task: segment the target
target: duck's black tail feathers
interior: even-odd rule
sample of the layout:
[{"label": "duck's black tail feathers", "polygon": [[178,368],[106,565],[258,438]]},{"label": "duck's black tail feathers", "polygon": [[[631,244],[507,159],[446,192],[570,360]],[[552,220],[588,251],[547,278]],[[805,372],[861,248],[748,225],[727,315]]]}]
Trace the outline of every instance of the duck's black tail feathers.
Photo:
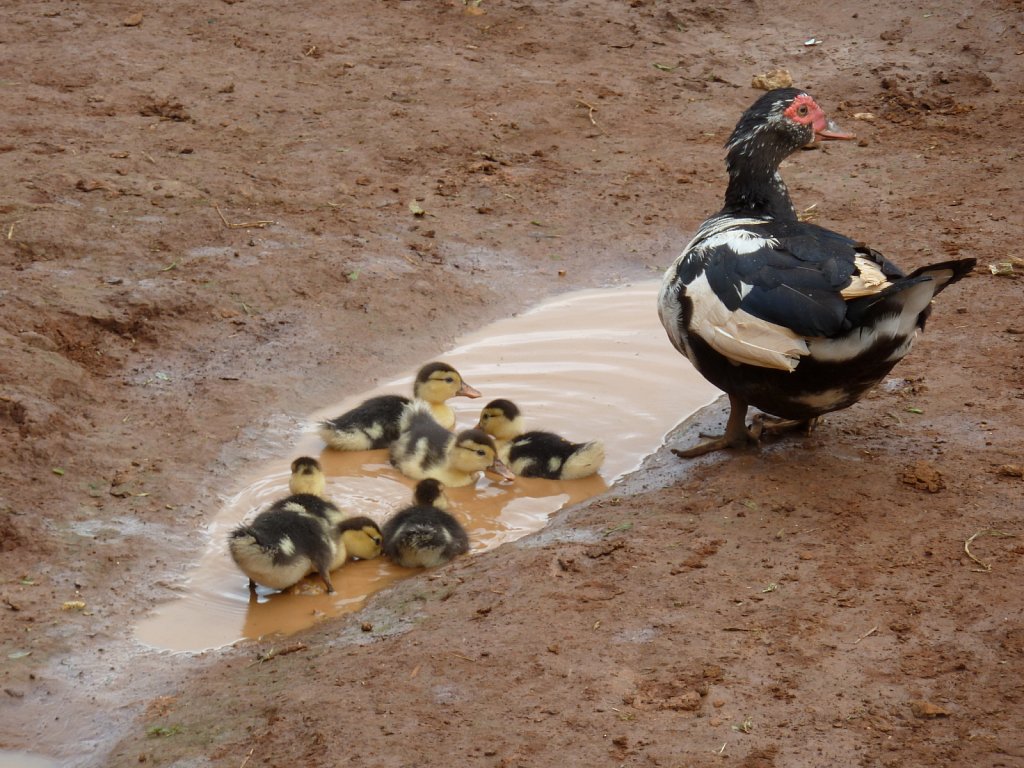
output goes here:
[{"label": "duck's black tail feathers", "polygon": [[[919,314],[917,324],[922,330],[929,315],[931,299],[949,285],[959,280],[972,271],[976,263],[974,258],[943,262],[919,268],[905,277],[894,280],[892,284],[876,294],[850,301],[847,310],[847,322],[854,327],[871,325],[873,318],[887,314],[899,314],[908,300],[918,305],[916,309]],[[928,288],[926,295],[919,295],[926,284]],[[908,294],[915,288],[919,289]],[[916,298],[910,299],[913,294]]]}]

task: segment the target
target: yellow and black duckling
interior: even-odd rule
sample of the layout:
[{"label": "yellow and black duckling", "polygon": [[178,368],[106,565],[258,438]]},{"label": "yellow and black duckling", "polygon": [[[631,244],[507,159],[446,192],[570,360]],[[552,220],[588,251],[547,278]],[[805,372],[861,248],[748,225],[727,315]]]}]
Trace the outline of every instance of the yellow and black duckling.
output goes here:
[{"label": "yellow and black duckling", "polygon": [[477,427],[496,439],[500,459],[518,476],[568,480],[589,477],[599,470],[605,459],[604,444],[598,440],[582,443],[574,443],[556,434],[545,431],[526,431],[520,409],[511,401],[504,399],[492,400],[482,411]]},{"label": "yellow and black duckling", "polygon": [[469,550],[469,538],[463,526],[447,511],[447,499],[438,480],[430,478],[419,481],[415,489],[413,505],[401,510],[384,523],[383,529],[385,554],[398,565],[408,568],[429,568],[441,565]]},{"label": "yellow and black duckling", "polygon": [[232,559],[250,579],[250,590],[257,584],[280,590],[290,587],[312,572],[318,573],[330,594],[334,591],[329,572],[342,566],[349,557],[368,559],[379,556],[382,550],[382,533],[375,522],[365,517],[348,517],[334,504],[323,497],[326,484],[319,462],[309,457],[301,457],[293,462],[289,486],[292,493],[258,515],[251,523],[240,525],[230,533],[228,544]]},{"label": "yellow and black duckling", "polygon": [[257,584],[280,590],[290,587],[314,571],[318,573],[329,593],[334,591],[329,572],[343,565],[348,555],[340,530],[345,517],[334,504],[312,494],[294,494],[278,501],[247,524],[240,525],[231,532],[228,543],[232,559],[250,579],[250,590]]},{"label": "yellow and black duckling", "polygon": [[326,499],[326,479],[318,459],[306,456],[301,456],[293,461],[290,468],[291,474],[289,481],[289,490],[291,494],[309,494]]},{"label": "yellow and black duckling", "polygon": [[399,436],[390,446],[390,462],[406,476],[418,480],[432,477],[447,486],[458,487],[473,484],[482,471],[490,469],[508,480],[514,477],[498,457],[497,448],[492,438],[477,428],[453,434],[442,427],[431,415],[429,407],[426,403],[414,402],[407,406],[401,418]]},{"label": "yellow and black duckling", "polygon": [[[402,395],[382,395],[367,400],[355,408],[333,419],[324,421],[319,426],[319,434],[329,448],[344,451],[359,451],[386,448],[399,436],[399,419],[404,409],[412,400]],[[446,401],[454,396],[480,397],[480,392],[466,383],[453,367],[443,362],[432,362],[422,367],[417,374],[413,388],[414,398],[429,403],[432,416],[446,429],[453,429],[456,422],[456,415]]]},{"label": "yellow and black duckling", "polygon": [[383,537],[381,529],[375,521],[368,517],[362,516],[346,517],[342,522],[340,527],[342,543],[344,544],[348,558],[366,560],[380,556],[383,550]]},{"label": "yellow and black duckling", "polygon": [[[381,554],[382,535],[379,526],[371,518],[363,516],[344,517],[339,530],[349,559],[373,559]],[[289,488],[291,494],[311,494],[326,499],[326,479],[319,461],[312,457],[302,456],[292,461]]]},{"label": "yellow and black duckling", "polygon": [[[364,559],[373,559],[381,554],[381,533],[379,527],[371,518],[363,516],[343,518],[342,536],[349,558]],[[289,489],[291,494],[311,494],[327,500],[326,491],[326,478],[317,459],[303,455],[292,462]]]}]

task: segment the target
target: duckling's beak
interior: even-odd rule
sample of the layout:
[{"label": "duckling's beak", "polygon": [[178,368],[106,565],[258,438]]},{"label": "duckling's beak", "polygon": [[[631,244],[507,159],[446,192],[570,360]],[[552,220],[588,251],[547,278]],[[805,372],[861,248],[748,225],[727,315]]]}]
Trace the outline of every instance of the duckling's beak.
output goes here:
[{"label": "duckling's beak", "polygon": [[457,396],[463,396],[471,398],[477,398],[481,397],[481,393],[473,387],[464,382],[456,393]]},{"label": "duckling's beak", "polygon": [[499,475],[505,480],[514,480],[516,476],[500,459],[495,458],[494,462],[487,470],[492,471]]}]

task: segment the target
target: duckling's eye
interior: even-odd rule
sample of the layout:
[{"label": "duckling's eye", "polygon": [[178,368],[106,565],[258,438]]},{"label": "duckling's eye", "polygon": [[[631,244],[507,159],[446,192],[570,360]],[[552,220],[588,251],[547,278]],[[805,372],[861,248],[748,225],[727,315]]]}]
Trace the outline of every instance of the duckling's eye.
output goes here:
[{"label": "duckling's eye", "polygon": [[446,383],[454,383],[454,378],[450,376],[449,376],[445,378]]},{"label": "duckling's eye", "polygon": [[477,455],[482,457],[486,455],[485,451],[481,449],[476,450]]}]

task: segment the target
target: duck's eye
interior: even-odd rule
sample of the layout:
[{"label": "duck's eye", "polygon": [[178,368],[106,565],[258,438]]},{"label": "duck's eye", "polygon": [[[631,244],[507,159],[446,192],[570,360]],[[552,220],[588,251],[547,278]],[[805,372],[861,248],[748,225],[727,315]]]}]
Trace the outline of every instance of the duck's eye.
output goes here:
[{"label": "duck's eye", "polygon": [[445,378],[445,381],[448,383],[454,383],[454,378],[450,376],[449,376]]},{"label": "duck's eye", "polygon": [[802,104],[797,107],[796,114],[801,117],[806,117],[809,113],[809,109],[806,104]]},{"label": "duck's eye", "polygon": [[485,451],[481,449],[479,449],[476,451],[477,455],[482,457],[486,455]]}]

